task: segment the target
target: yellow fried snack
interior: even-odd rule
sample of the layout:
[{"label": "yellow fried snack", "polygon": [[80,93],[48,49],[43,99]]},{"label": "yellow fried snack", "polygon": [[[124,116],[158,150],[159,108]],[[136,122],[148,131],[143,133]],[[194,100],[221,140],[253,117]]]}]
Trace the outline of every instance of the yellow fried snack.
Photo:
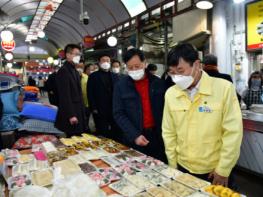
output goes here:
[{"label": "yellow fried snack", "polygon": [[211,185],[207,187],[206,186],[205,191],[209,193],[214,194],[214,192],[213,191],[215,186],[213,185]]},{"label": "yellow fried snack", "polygon": [[68,146],[72,146],[76,143],[71,139],[67,138],[61,138],[60,140],[64,145]]},{"label": "yellow fried snack", "polygon": [[224,188],[223,186],[219,185],[218,185],[214,187],[213,192],[215,195],[220,196],[221,193]]},{"label": "yellow fried snack", "polygon": [[84,138],[91,141],[98,141],[102,140],[92,135],[84,133],[83,135],[82,133],[83,138]]},{"label": "yellow fried snack", "polygon": [[242,196],[238,193],[234,192],[235,193],[232,193],[231,197],[240,197]]},{"label": "yellow fried snack", "polygon": [[231,196],[233,192],[232,190],[228,188],[225,188],[221,191],[220,196],[221,197],[231,197]]}]

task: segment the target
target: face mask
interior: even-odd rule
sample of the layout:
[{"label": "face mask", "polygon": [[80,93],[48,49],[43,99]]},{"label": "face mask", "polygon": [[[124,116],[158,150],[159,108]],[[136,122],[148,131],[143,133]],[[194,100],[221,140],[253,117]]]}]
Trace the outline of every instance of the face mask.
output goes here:
[{"label": "face mask", "polygon": [[77,70],[80,74],[83,73],[83,69],[82,68],[78,68]]},{"label": "face mask", "polygon": [[72,63],[79,64],[81,57],[79,56],[74,56],[72,61],[74,62]]},{"label": "face mask", "polygon": [[120,68],[112,68],[112,72],[117,74],[120,73]]},{"label": "face mask", "polygon": [[143,69],[139,69],[141,70],[129,71],[128,70],[128,74],[133,80],[137,81],[143,78],[144,74],[145,74],[145,70]]},{"label": "face mask", "polygon": [[176,83],[176,84],[180,89],[184,90],[190,87],[194,81],[194,77],[192,76],[194,69],[193,67],[192,70],[192,71],[190,75],[189,76],[179,75],[171,75],[171,77],[174,83]]},{"label": "face mask", "polygon": [[106,62],[105,62],[101,64],[100,63],[100,67],[105,70],[106,70],[110,69],[110,65],[111,67],[110,63]]},{"label": "face mask", "polygon": [[261,85],[261,80],[259,79],[252,79],[251,82],[251,88],[254,89],[259,89]]}]

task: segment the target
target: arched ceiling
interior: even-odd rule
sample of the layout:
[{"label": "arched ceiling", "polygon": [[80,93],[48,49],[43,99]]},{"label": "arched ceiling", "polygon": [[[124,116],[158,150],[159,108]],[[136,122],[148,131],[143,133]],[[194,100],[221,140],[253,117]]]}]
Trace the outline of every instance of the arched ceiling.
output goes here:
[{"label": "arched ceiling", "polygon": [[[88,34],[92,36],[97,34],[109,28],[127,20],[130,18],[128,11],[121,0],[84,0],[84,11],[88,11],[90,19],[90,23],[87,25],[82,24],[79,19],[80,11],[80,0],[64,0],[53,16],[44,30],[48,39],[49,40],[43,40],[39,39],[32,45],[37,45],[37,47],[41,47],[53,56],[56,52],[56,48],[64,48],[65,45],[69,43],[78,43],[82,42],[83,37]],[[0,32],[7,24],[9,29],[14,33],[16,44],[18,46],[28,45],[25,42],[26,35],[31,24],[32,20],[25,23],[20,22],[21,17],[35,14],[39,4],[40,0],[0,0]],[[164,0],[143,0],[145,3],[147,8],[151,8]]]}]

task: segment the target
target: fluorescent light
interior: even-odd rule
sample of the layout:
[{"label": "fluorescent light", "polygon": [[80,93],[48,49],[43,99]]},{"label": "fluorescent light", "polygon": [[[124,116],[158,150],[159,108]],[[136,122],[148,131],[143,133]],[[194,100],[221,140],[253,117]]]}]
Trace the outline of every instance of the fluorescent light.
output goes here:
[{"label": "fluorescent light", "polygon": [[38,34],[39,39],[40,38],[44,38],[45,36],[45,32],[43,31],[39,31]]},{"label": "fluorescent light", "polygon": [[35,47],[31,46],[30,45],[29,50],[30,52],[34,52],[35,51]]},{"label": "fluorescent light", "polygon": [[8,68],[12,68],[13,64],[11,63],[7,63],[6,65]]},{"label": "fluorescent light", "polygon": [[235,4],[236,2],[236,4],[244,2],[246,0],[233,0]]},{"label": "fluorescent light", "polygon": [[200,0],[196,3],[196,7],[200,9],[211,9],[213,7],[213,3],[208,0]]},{"label": "fluorescent light", "polygon": [[6,53],[5,55],[5,59],[9,61],[13,59],[13,54],[11,53]]},{"label": "fluorescent light", "polygon": [[143,0],[121,0],[124,5],[128,11],[131,17],[137,16],[139,14],[143,12],[147,9],[145,4]]},{"label": "fluorescent light", "polygon": [[3,30],[1,33],[1,39],[4,41],[8,41],[6,42],[12,41],[14,37],[13,38],[13,33],[11,31],[7,30]]},{"label": "fluorescent light", "polygon": [[107,40],[107,44],[112,47],[116,46],[117,44],[117,38],[114,36],[110,36]]}]

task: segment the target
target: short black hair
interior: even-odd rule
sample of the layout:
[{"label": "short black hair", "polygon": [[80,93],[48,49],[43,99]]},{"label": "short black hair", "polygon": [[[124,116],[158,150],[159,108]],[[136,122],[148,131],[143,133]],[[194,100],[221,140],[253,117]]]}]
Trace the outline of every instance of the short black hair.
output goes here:
[{"label": "short black hair", "polygon": [[77,49],[81,50],[81,47],[79,45],[75,44],[70,44],[66,45],[66,46],[64,50],[65,54],[72,52],[73,49]]},{"label": "short black hair", "polygon": [[137,57],[138,55],[141,61],[142,61],[146,60],[145,59],[144,53],[140,50],[135,48],[133,48],[129,50],[124,54],[123,59],[124,63],[126,63],[133,57],[137,55]]},{"label": "short black hair", "polygon": [[170,50],[168,54],[167,61],[168,66],[178,66],[179,62],[179,61],[181,58],[185,61],[187,62],[192,66],[195,61],[199,59],[198,54],[198,52],[192,44],[186,43],[179,43],[179,44]]},{"label": "short black hair", "polygon": [[101,58],[107,56],[105,57],[109,57],[111,60],[111,55],[110,55],[107,53],[103,53],[99,55],[98,60],[100,63]]},{"label": "short black hair", "polygon": [[217,65],[218,60],[216,56],[212,54],[207,54],[209,55],[205,55],[202,63],[205,65]]},{"label": "short black hair", "polygon": [[254,75],[259,75],[261,79],[261,88],[263,85],[263,78],[262,74],[258,71],[256,71],[252,73],[249,78],[248,83],[248,87],[251,88],[252,83],[252,79]]},{"label": "short black hair", "polygon": [[148,64],[147,68],[145,69],[148,71],[156,71],[158,69],[157,65],[153,64]]},{"label": "short black hair", "polygon": [[118,60],[114,59],[111,61],[111,65],[113,65],[113,63],[118,63],[121,67],[121,62]]},{"label": "short black hair", "polygon": [[84,67],[83,73],[84,72],[85,74],[88,68],[89,70],[89,68],[92,64],[90,62],[88,65],[87,63]]}]

